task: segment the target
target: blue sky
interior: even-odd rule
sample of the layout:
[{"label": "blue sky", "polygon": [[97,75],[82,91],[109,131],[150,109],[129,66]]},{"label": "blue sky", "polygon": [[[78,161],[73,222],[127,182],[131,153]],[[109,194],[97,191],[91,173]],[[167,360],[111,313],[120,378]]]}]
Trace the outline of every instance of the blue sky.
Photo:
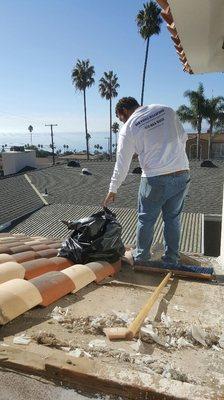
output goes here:
[{"label": "blue sky", "polygon": [[[98,89],[98,82],[104,71],[113,70],[118,76],[120,86],[118,96],[114,103],[121,97],[130,95],[140,99],[142,70],[144,59],[145,43],[138,33],[135,18],[138,10],[142,8],[143,1],[133,0],[9,0],[0,2],[0,46],[1,52],[0,75],[0,132],[24,132],[31,123],[35,132],[46,132],[45,123],[57,123],[59,132],[80,132],[84,131],[83,110],[83,96],[75,91],[71,83],[71,70],[78,59],[89,59],[95,68],[95,85],[88,90],[87,95],[88,118],[89,132],[109,131],[109,102],[99,96]],[[186,89],[196,89],[199,82],[204,84],[207,97],[223,95],[224,79],[222,74],[189,75],[183,72],[168,32],[163,22],[161,34],[151,39],[145,91],[145,103],[163,103],[176,108],[187,100],[182,96]]]}]

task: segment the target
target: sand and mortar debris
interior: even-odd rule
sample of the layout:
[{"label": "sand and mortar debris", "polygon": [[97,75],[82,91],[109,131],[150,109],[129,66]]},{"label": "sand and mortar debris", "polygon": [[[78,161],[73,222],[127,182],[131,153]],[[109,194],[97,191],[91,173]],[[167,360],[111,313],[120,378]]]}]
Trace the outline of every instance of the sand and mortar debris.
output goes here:
[{"label": "sand and mortar debris", "polygon": [[[161,317],[161,321],[152,321],[148,318],[146,319],[140,332],[140,337],[143,342],[150,343],[155,343],[160,346],[165,347],[171,351],[175,349],[179,349],[185,347],[190,347],[203,346],[209,348],[215,346],[219,349],[223,348],[223,339],[224,325],[219,323],[214,326],[208,326],[202,327],[195,324],[189,325],[189,323],[178,320],[172,320],[169,316],[162,313]],[[122,313],[114,310],[111,314],[105,314],[97,316],[78,317],[73,317],[69,309],[62,309],[56,306],[51,315],[51,317],[59,323],[71,333],[76,332],[95,335],[104,335],[104,328],[115,327],[126,327],[134,319],[133,314]]]},{"label": "sand and mortar debris", "polygon": [[176,348],[189,347],[195,347],[202,346],[206,348],[210,348],[216,346],[222,349],[222,337],[223,327],[218,324],[214,326],[210,326],[202,327],[198,325],[194,324],[190,325],[188,323],[180,321],[172,321],[172,325],[167,326],[160,322],[151,321],[151,323],[148,323],[141,328],[140,334],[141,340],[148,343],[152,343],[154,342],[171,350]]},{"label": "sand and mortar debris", "polygon": [[[41,331],[36,335],[32,335],[32,339],[40,344],[65,351],[69,355],[75,357],[86,357],[92,359],[102,357],[105,361],[105,358],[111,358],[120,362],[131,365],[135,370],[151,374],[159,374],[165,377],[171,377],[171,379],[187,382],[195,383],[194,378],[186,375],[185,373],[164,361],[155,358],[148,354],[137,352],[128,352],[121,348],[119,349],[111,349],[108,345],[108,342],[105,346],[102,339],[95,347],[92,340],[86,347],[77,347],[69,342],[59,341],[54,334]],[[67,363],[73,363],[69,359]]]},{"label": "sand and mortar debris", "polygon": [[123,313],[114,311],[109,315],[92,316],[82,317],[73,317],[69,309],[63,309],[59,307],[55,307],[51,314],[52,318],[55,320],[68,330],[72,332],[78,331],[85,334],[85,333],[97,335],[104,334],[103,329],[106,328],[116,326],[124,327],[133,320],[133,316],[129,316],[128,314]]},{"label": "sand and mortar debris", "polygon": [[[44,345],[59,349],[74,357],[85,357],[116,365],[119,362],[134,370],[151,374],[158,374],[166,378],[194,384],[206,385],[209,379],[213,385],[222,370],[221,365],[224,360],[223,341],[223,321],[213,327],[203,325],[198,322],[194,325],[178,320],[173,320],[167,315],[161,315],[161,321],[155,321],[147,318],[141,331],[140,339],[128,342],[112,343],[106,339],[103,331],[104,327],[127,326],[133,318],[132,313],[123,313],[115,311],[109,314],[104,314],[96,316],[89,315],[85,317],[75,317],[69,309],[57,308],[53,310],[51,324],[58,325],[67,332],[67,339],[62,341],[61,330],[57,340],[56,330],[51,333],[42,331],[32,336],[32,339]],[[199,365],[196,372],[194,365],[198,363],[200,358],[205,365],[209,365],[209,371],[201,372]],[[195,360],[192,365],[191,356]]]}]

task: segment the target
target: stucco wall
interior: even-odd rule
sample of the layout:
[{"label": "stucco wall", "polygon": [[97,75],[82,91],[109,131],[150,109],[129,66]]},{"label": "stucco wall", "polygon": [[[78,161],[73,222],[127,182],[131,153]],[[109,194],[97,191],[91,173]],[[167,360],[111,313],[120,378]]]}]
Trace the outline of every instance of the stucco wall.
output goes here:
[{"label": "stucco wall", "polygon": [[35,150],[30,150],[32,151],[16,152],[8,152],[2,153],[2,164],[4,173],[4,177],[5,176],[16,173],[26,166],[35,167],[36,167],[36,154]]}]

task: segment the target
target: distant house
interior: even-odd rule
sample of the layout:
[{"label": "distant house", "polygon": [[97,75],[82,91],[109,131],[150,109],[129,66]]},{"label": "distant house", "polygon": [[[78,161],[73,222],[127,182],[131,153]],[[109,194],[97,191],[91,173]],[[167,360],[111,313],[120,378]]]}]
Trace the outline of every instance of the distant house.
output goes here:
[{"label": "distant house", "polygon": [[[209,132],[205,133],[200,134],[200,158],[202,159],[206,159],[210,158],[215,159],[224,159],[224,133],[218,134],[212,136],[211,137]],[[197,134],[188,134],[188,138],[187,142],[186,147],[187,154],[189,159],[195,159],[197,155]],[[209,158],[209,145],[211,139],[211,153]]]}]

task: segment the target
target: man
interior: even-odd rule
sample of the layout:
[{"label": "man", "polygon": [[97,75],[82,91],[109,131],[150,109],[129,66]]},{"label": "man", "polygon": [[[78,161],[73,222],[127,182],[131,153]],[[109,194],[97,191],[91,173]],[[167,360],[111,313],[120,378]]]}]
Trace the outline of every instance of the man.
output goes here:
[{"label": "man", "polygon": [[154,225],[161,210],[164,224],[165,254],[162,258],[166,265],[177,265],[179,260],[180,216],[190,180],[189,169],[189,164],[185,149],[187,136],[175,112],[169,107],[155,104],[146,106],[139,106],[138,102],[132,97],[123,97],[116,105],[116,115],[124,124],[119,134],[117,153],[117,158],[108,193],[103,203],[104,207],[115,201],[117,190],[126,177],[129,169],[133,154],[137,152],[142,172],[138,198],[138,215],[136,248],[133,254],[135,265],[150,265],[150,248],[153,238]]}]

